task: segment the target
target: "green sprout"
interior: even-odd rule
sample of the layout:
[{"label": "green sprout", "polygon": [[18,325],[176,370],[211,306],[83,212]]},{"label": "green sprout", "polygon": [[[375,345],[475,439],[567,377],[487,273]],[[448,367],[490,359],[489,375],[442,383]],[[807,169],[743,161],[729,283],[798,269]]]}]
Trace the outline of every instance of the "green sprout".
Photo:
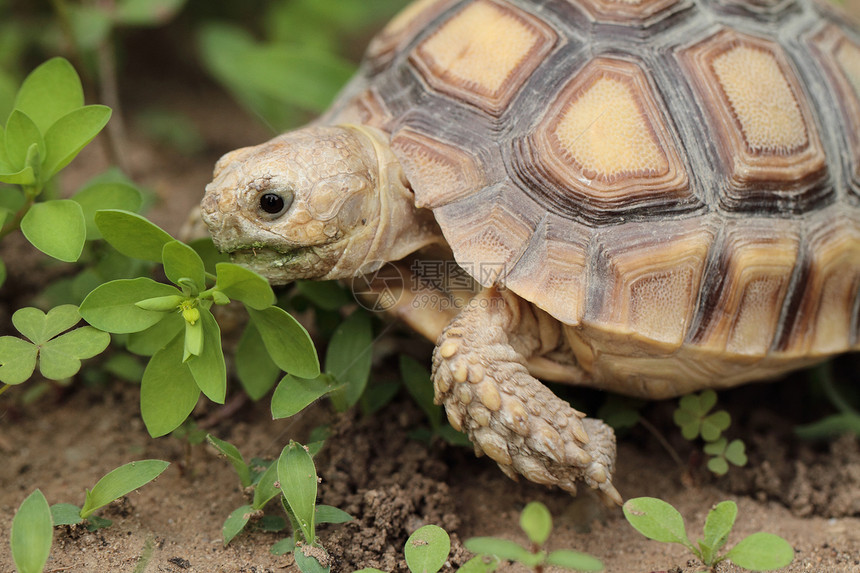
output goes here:
[{"label": "green sprout", "polygon": [[102,352],[110,342],[110,335],[90,326],[85,326],[71,330],[82,319],[75,305],[62,305],[50,310],[47,314],[36,308],[27,307],[17,310],[12,317],[13,325],[26,339],[9,336],[0,337],[0,381],[8,385],[20,384],[31,377],[38,363],[41,374],[50,380],[63,380],[76,374],[81,369],[81,360],[90,358]]},{"label": "green sprout", "polygon": [[711,472],[717,475],[724,475],[729,470],[729,463],[739,466],[745,466],[748,460],[745,451],[745,445],[741,439],[735,439],[730,442],[721,434],[731,425],[731,415],[724,410],[711,412],[717,401],[717,394],[712,390],[706,390],[698,394],[689,394],[682,397],[674,414],[674,423],[680,427],[684,438],[691,441],[700,436],[705,441],[704,452],[711,457],[708,461],[707,466]]},{"label": "green sprout", "polygon": [[[421,527],[412,533],[407,540],[404,549],[404,556],[408,567],[411,573],[436,573],[442,568],[449,556],[451,546],[449,534],[441,527],[430,524]],[[385,573],[375,568],[364,568],[354,573]]]},{"label": "green sprout", "polygon": [[666,543],[675,543],[683,545],[699,559],[705,567],[702,571],[715,572],[717,564],[729,560],[739,567],[753,571],[766,571],[780,568],[790,564],[794,557],[794,550],[784,539],[776,535],[763,532],[755,533],[743,539],[728,551],[720,555],[720,551],[726,543],[738,513],[737,505],[732,501],[724,501],[714,506],[709,512],[704,526],[703,537],[694,544],[687,535],[684,520],[680,513],[668,503],[655,498],[643,497],[628,500],[623,507],[625,518],[638,531],[650,539]]},{"label": "green sprout", "polygon": [[277,484],[282,494],[281,501],[293,531],[293,536],[277,543],[271,548],[272,553],[279,554],[293,553],[297,565],[303,573],[318,573],[331,571],[331,559],[316,537],[316,525],[324,523],[343,523],[354,519],[350,515],[337,508],[316,504],[317,488],[319,479],[308,447],[292,440],[282,451],[274,467],[277,468]]},{"label": "green sprout", "polygon": [[50,506],[41,491],[37,489],[22,502],[13,520],[10,535],[10,543],[13,560],[19,573],[38,573],[42,571],[48,558],[52,542],[52,530],[53,526],[85,524],[90,531],[110,526],[112,521],[93,514],[101,508],[152,481],[166,469],[169,463],[161,460],[143,460],[125,464],[102,477],[91,490],[86,490],[84,505],[80,507],[66,503],[60,503]]},{"label": "green sprout", "polygon": [[558,550],[547,552],[544,546],[552,530],[552,519],[549,510],[541,502],[530,502],[522,511],[520,517],[520,526],[532,543],[529,549],[511,541],[490,537],[480,537],[467,540],[464,544],[466,548],[477,554],[494,556],[501,560],[519,563],[537,573],[541,573],[548,565],[576,571],[602,571],[604,567],[601,561],[587,554],[570,550]]}]

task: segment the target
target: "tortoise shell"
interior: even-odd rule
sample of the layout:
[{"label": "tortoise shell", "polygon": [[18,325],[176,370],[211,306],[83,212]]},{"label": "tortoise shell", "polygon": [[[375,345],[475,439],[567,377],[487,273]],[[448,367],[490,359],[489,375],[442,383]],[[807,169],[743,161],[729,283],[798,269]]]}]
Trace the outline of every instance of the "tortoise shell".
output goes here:
[{"label": "tortoise shell", "polygon": [[484,286],[503,285],[573,328],[587,344],[570,343],[579,364],[623,381],[627,393],[640,356],[677,354],[681,360],[670,363],[705,381],[721,375],[726,385],[787,369],[860,345],[860,33],[830,8],[802,0],[419,0],[405,9],[372,41],[362,68],[322,122],[371,124],[388,134],[420,207],[431,208],[457,262]]}]

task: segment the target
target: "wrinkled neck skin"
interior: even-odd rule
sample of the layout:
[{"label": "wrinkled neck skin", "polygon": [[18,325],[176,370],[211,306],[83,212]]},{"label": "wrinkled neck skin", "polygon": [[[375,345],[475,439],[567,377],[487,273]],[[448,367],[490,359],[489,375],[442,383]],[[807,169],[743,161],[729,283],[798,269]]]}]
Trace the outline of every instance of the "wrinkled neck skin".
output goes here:
[{"label": "wrinkled neck skin", "polygon": [[345,125],[341,127],[357,131],[372,143],[378,162],[378,178],[376,182],[376,201],[371,201],[372,209],[362,213],[365,224],[351,233],[345,243],[338,244],[340,252],[333,267],[319,279],[323,280],[349,278],[373,272],[389,261],[396,261],[428,245],[442,241],[441,234],[430,211],[415,207],[413,193],[409,187],[399,162],[391,151],[387,135],[371,127],[352,125]]}]

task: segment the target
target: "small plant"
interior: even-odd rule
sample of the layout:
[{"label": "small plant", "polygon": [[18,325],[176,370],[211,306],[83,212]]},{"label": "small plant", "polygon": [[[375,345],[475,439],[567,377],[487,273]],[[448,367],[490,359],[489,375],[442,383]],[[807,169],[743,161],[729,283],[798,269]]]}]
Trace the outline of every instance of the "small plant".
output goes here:
[{"label": "small plant", "polygon": [[[450,537],[444,529],[438,526],[430,524],[422,527],[413,532],[407,540],[404,549],[404,558],[411,573],[437,573],[445,563],[450,553]],[[375,568],[364,568],[354,573],[385,573]]]},{"label": "small plant", "polygon": [[293,536],[275,544],[271,551],[276,554],[293,553],[297,565],[303,573],[317,573],[331,571],[331,558],[316,538],[316,525],[322,523],[342,523],[353,519],[349,514],[331,506],[316,506],[317,487],[319,481],[311,455],[307,447],[292,440],[282,451],[274,467],[277,468],[277,485],[282,493],[281,502],[292,527]]},{"label": "small plant", "polygon": [[552,530],[552,519],[549,510],[541,502],[530,502],[522,511],[520,517],[520,525],[532,544],[528,549],[512,541],[489,537],[480,537],[467,540],[464,544],[467,549],[478,554],[495,556],[499,559],[520,563],[538,573],[542,572],[546,566],[554,566],[577,571],[602,571],[604,567],[601,561],[587,554],[570,550],[558,550],[547,553],[543,548]]},{"label": "small plant", "polygon": [[752,534],[739,542],[730,550],[720,555],[720,551],[726,543],[737,516],[737,505],[732,501],[724,501],[714,506],[709,512],[704,526],[703,537],[694,544],[687,535],[684,520],[680,513],[668,503],[656,498],[643,497],[629,500],[623,505],[623,512],[628,522],[638,531],[650,539],[666,543],[678,543],[690,550],[706,567],[701,570],[713,572],[719,563],[727,560],[742,568],[754,571],[766,571],[780,568],[790,564],[794,557],[793,548],[782,538],[773,534],[761,532]]},{"label": "small plant", "polygon": [[679,402],[679,406],[674,415],[674,421],[680,428],[684,438],[691,441],[701,436],[705,443],[704,452],[712,457],[707,462],[708,469],[715,474],[724,475],[729,470],[729,463],[739,466],[745,466],[748,460],[745,451],[745,445],[741,439],[735,439],[730,442],[721,434],[731,425],[731,415],[724,410],[711,412],[717,401],[716,393],[712,390],[707,390],[697,394],[689,394],[682,397]]},{"label": "small plant", "polygon": [[61,380],[71,377],[79,371],[82,359],[90,358],[102,352],[110,342],[110,335],[90,326],[84,326],[70,331],[82,319],[75,305],[63,305],[51,309],[47,314],[36,308],[27,307],[17,310],[12,317],[13,325],[26,339],[9,336],[0,337],[0,380],[9,385],[22,383],[31,377],[38,363],[42,376],[52,380]]},{"label": "small plant", "polygon": [[10,543],[13,560],[19,573],[38,573],[42,571],[49,555],[52,542],[52,527],[63,525],[75,525],[85,523],[90,531],[110,526],[111,520],[94,516],[97,510],[152,481],[166,469],[169,463],[161,460],[142,460],[127,464],[113,470],[98,481],[92,490],[86,490],[84,505],[80,507],[66,503],[60,503],[50,506],[41,491],[37,489],[22,502],[13,520],[10,535]]},{"label": "small plant", "polygon": [[344,411],[357,403],[366,388],[371,368],[373,338],[370,318],[364,311],[356,310],[336,328],[330,340],[324,363],[324,372],[313,378],[295,376],[288,373],[278,384],[272,397],[271,404],[272,415],[276,420],[294,415],[321,397],[328,395],[336,410]]},{"label": "small plant", "polygon": [[270,358],[280,369],[305,377],[314,377],[320,372],[314,347],[305,329],[284,310],[274,305],[274,293],[266,280],[252,271],[231,263],[217,262],[212,273],[208,271],[202,258],[192,247],[175,240],[163,230],[139,215],[124,210],[99,210],[95,216],[95,223],[105,240],[127,257],[162,263],[165,275],[174,285],[159,283],[147,277],[109,281],[95,288],[81,303],[80,312],[86,321],[105,332],[130,335],[126,344],[131,352],[152,356],[141,380],[141,413],[149,433],[154,437],[167,434],[181,425],[196,404],[201,392],[216,403],[223,403],[226,395],[226,368],[221,345],[220,329],[210,309],[213,304],[224,305],[235,299],[242,302]]}]

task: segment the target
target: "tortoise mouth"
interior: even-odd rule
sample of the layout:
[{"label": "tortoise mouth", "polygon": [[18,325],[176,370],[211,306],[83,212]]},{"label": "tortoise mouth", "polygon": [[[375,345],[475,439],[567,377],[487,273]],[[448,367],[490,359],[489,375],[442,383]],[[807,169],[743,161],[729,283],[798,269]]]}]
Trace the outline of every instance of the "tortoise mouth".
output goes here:
[{"label": "tortoise mouth", "polygon": [[270,247],[251,246],[235,249],[229,253],[232,261],[261,275],[271,283],[277,285],[286,284],[298,279],[315,278],[321,275],[319,267],[321,259],[314,251],[312,247],[304,247],[286,250],[280,250]]}]

